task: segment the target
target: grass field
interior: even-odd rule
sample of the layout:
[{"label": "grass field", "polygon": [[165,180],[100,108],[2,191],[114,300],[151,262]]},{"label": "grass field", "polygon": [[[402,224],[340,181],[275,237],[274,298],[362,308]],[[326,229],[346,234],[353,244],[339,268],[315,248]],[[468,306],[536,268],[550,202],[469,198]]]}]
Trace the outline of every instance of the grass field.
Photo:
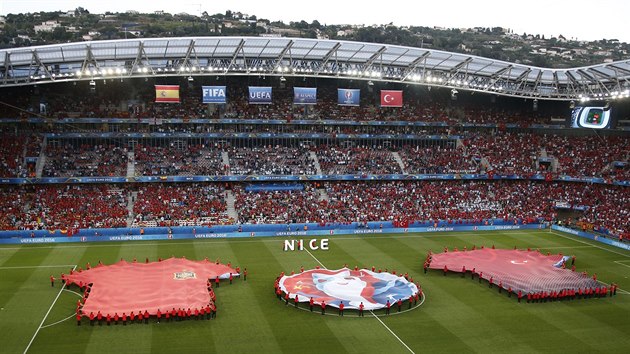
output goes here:
[{"label": "grass field", "polygon": [[[339,236],[330,238],[330,251],[298,252],[282,252],[283,238],[238,239],[14,246],[0,246],[0,353],[243,353],[333,353],[510,352],[625,353],[630,350],[630,252],[567,235],[545,231],[511,231],[397,235]],[[221,262],[248,268],[249,278],[216,289],[218,310],[217,320],[102,327],[78,326],[72,317],[79,295],[50,286],[49,275],[66,272],[75,265],[95,264],[100,260],[108,265],[121,259],[170,257],[185,256],[189,259],[220,258]],[[621,290],[616,297],[534,304],[520,303],[477,282],[455,276],[443,277],[440,271],[422,274],[422,263],[428,250],[439,252],[446,246],[450,248],[483,244],[500,248],[539,248],[544,252],[577,255],[576,266],[579,271],[595,272],[603,283],[617,282]],[[280,272],[313,268],[319,263],[334,270],[346,263],[350,266],[386,268],[409,273],[421,283],[427,299],[420,307],[407,313],[379,318],[369,315],[364,318],[325,316],[284,306],[273,294],[274,279]]]}]

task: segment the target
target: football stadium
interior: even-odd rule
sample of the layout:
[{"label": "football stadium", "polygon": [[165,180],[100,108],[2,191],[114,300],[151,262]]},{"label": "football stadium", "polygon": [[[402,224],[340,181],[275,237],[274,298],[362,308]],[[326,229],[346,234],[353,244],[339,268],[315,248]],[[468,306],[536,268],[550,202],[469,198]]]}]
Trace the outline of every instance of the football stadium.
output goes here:
[{"label": "football stadium", "polygon": [[547,68],[434,49],[389,44],[297,37],[204,36],[101,40],[0,49],[0,328],[2,353],[147,353],[190,352],[250,353],[591,352],[622,353],[630,349],[630,119],[630,59],[570,68]]}]

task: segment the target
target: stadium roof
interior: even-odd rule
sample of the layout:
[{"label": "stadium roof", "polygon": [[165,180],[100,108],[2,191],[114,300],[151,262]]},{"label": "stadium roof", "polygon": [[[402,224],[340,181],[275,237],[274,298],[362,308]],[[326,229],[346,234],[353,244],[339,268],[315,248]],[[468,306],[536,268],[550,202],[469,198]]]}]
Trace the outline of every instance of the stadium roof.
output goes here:
[{"label": "stadium roof", "polygon": [[543,68],[463,54],[430,49],[383,44],[330,40],[274,37],[188,37],[184,38],[155,38],[71,43],[0,50],[0,87],[5,87],[45,83],[116,78],[170,76],[231,75],[252,75],[314,77],[394,82],[485,92],[507,96],[555,100],[609,100],[628,96],[630,85],[630,59],[609,63],[566,69]]}]

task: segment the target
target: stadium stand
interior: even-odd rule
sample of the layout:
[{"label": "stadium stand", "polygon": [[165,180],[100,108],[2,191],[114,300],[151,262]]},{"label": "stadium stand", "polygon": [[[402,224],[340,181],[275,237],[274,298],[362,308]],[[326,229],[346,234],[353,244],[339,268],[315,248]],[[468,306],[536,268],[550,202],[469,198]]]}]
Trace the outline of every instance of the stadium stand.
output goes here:
[{"label": "stadium stand", "polygon": [[202,185],[196,184],[179,185],[159,184],[151,184],[149,185],[140,185],[133,194],[137,196],[133,209],[134,219],[132,226],[136,227],[141,226],[149,227],[162,226],[188,226],[203,225],[208,226],[228,222],[226,202],[224,196],[225,190],[221,185],[213,184],[206,184]]}]

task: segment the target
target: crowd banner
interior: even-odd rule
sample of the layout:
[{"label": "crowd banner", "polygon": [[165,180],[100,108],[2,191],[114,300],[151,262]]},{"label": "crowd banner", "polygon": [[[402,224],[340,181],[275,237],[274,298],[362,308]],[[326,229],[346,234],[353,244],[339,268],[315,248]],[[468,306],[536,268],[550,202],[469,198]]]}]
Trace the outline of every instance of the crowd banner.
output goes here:
[{"label": "crowd banner", "polygon": [[344,89],[338,88],[338,105],[345,106],[360,106],[360,89]]},{"label": "crowd banner", "polygon": [[248,99],[249,104],[272,104],[272,87],[267,87],[249,86],[249,101]]},{"label": "crowd banner", "polygon": [[219,104],[226,104],[226,86],[202,86],[202,103]]},{"label": "crowd banner", "polygon": [[294,99],[293,103],[299,105],[315,105],[317,102],[317,88],[311,87],[294,87]]},{"label": "crowd banner", "polygon": [[58,230],[49,234],[44,230],[40,230],[32,237],[28,236],[28,231],[0,231],[0,244],[28,244],[61,243],[110,242],[158,240],[205,239],[228,238],[263,237],[325,236],[346,235],[367,235],[447,232],[458,231],[483,231],[506,230],[539,229],[547,227],[543,224],[468,225],[455,225],[441,224],[434,226],[424,226],[403,228],[394,226],[390,223],[372,222],[368,225],[361,223],[353,223],[349,225],[342,225],[338,224],[323,226],[315,224],[271,225],[237,225],[206,227],[168,227],[144,228],[141,234],[140,228],[96,229],[83,229],[77,234],[71,237],[65,235]]},{"label": "crowd banner", "polygon": [[[33,178],[0,178],[0,185],[52,184],[85,184],[108,183],[126,183],[137,182],[146,183],[163,182],[167,183],[176,182],[238,182],[247,181],[251,182],[272,181],[284,182],[297,181],[305,182],[312,181],[408,181],[433,180],[539,180],[545,177],[534,175],[529,177],[516,175],[496,175],[465,173],[453,173],[449,174],[386,174],[382,175],[368,174],[336,175],[214,175],[192,176],[167,176],[101,177],[55,177]],[[582,178],[571,180],[575,182],[604,184],[626,186],[630,186],[630,181],[606,181],[600,178]],[[557,181],[566,181],[564,178]]]}]

